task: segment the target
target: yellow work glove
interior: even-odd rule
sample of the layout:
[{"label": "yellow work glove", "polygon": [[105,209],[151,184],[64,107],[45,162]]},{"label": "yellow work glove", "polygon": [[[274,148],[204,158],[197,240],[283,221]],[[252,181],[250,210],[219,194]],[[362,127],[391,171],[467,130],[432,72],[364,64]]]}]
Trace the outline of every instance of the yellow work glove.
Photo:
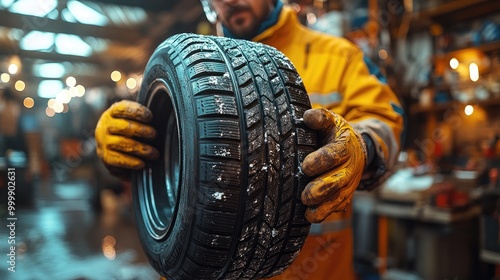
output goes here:
[{"label": "yellow work glove", "polygon": [[154,138],[156,134],[156,130],[152,127],[146,124],[152,120],[152,113],[148,108],[136,102],[127,100],[123,100],[114,104],[103,112],[96,126],[95,137],[97,144],[97,155],[111,172],[111,173],[124,179],[129,179],[130,170],[137,170],[142,169],[145,165],[144,159],[157,159],[159,154],[157,149],[140,141]]},{"label": "yellow work glove", "polygon": [[322,221],[333,212],[344,211],[352,199],[353,194],[360,182],[364,168],[366,164],[367,155],[365,143],[363,139],[344,118],[324,108],[307,110],[303,117],[304,123],[310,128],[318,131],[323,142],[323,146],[314,152],[310,153],[304,160],[302,164],[302,170],[305,175],[310,176],[318,176],[307,185],[302,193],[302,202],[309,207],[306,212],[306,219],[312,223],[318,223]]}]

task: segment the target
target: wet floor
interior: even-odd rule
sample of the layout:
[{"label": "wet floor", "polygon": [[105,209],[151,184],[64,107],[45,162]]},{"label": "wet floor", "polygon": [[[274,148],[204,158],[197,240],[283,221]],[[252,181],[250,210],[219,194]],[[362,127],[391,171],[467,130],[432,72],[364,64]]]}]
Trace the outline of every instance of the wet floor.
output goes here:
[{"label": "wet floor", "polygon": [[[97,211],[92,206],[90,200],[92,193],[92,188],[83,180],[71,180],[62,182],[40,182],[35,185],[34,201],[32,206],[24,206],[16,209],[15,234],[15,272],[8,271],[12,267],[9,263],[10,245],[9,238],[12,233],[8,228],[9,222],[4,208],[1,212],[2,229],[0,233],[0,279],[31,280],[45,279],[66,280],[101,279],[105,280],[116,279],[159,279],[158,274],[151,268],[140,246],[131,210],[126,203],[122,203],[113,196],[108,196],[108,204],[117,206]],[[7,206],[0,204],[2,208]]]}]

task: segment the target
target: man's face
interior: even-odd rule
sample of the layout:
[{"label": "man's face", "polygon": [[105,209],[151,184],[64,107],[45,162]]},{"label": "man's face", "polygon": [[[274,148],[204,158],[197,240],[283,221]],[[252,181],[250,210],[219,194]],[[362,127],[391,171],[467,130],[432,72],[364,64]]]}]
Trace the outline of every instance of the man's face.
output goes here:
[{"label": "man's face", "polygon": [[235,35],[240,38],[249,39],[253,38],[256,34],[261,23],[265,20],[272,10],[274,6],[272,0],[211,0],[212,7],[216,12],[221,23]]}]

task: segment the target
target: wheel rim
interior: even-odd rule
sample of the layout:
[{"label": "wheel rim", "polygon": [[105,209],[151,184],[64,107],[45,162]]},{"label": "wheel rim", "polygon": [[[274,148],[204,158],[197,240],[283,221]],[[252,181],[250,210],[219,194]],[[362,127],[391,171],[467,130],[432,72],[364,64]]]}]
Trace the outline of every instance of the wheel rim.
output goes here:
[{"label": "wheel rim", "polygon": [[181,150],[179,146],[180,140],[177,117],[172,101],[170,92],[164,83],[156,83],[153,87],[146,103],[148,108],[152,111],[154,118],[152,122],[153,127],[157,130],[158,135],[152,144],[158,148],[163,157],[156,161],[148,163],[142,174],[138,186],[139,202],[142,219],[149,234],[153,238],[157,240],[161,240],[168,234],[175,218],[178,207],[180,188],[179,180],[180,176],[180,154]]}]

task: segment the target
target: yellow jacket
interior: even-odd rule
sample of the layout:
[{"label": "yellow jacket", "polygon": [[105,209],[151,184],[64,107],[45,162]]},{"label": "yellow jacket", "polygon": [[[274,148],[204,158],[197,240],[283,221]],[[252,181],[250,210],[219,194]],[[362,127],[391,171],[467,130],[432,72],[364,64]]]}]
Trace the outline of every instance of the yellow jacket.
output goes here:
[{"label": "yellow jacket", "polygon": [[282,10],[277,23],[256,36],[253,40],[275,47],[287,56],[295,66],[301,77],[308,93],[313,107],[325,107],[341,115],[348,121],[361,133],[366,133],[373,140],[377,155],[372,165],[366,171],[359,189],[367,189],[377,185],[381,181],[386,178],[396,161],[399,150],[403,128],[403,111],[397,97],[388,85],[371,73],[369,68],[360,49],[345,39],[317,32],[305,27],[299,22],[295,13],[291,8],[285,6]]},{"label": "yellow jacket", "polygon": [[[313,107],[325,107],[343,116],[359,132],[366,135],[372,140],[376,155],[370,166],[366,169],[361,183],[358,189],[369,189],[376,186],[389,175],[395,163],[399,152],[404,123],[403,112],[397,97],[388,85],[371,73],[361,50],[345,39],[316,32],[301,25],[294,11],[288,7],[283,7],[277,22],[256,36],[253,40],[275,47],[286,55],[293,63],[300,75],[308,93]],[[313,224],[301,252],[289,268],[279,275],[269,280],[302,279],[316,280],[331,279],[355,280],[353,261],[353,239],[351,226],[351,217],[352,209],[350,204],[346,212],[332,213],[322,224]]]}]

